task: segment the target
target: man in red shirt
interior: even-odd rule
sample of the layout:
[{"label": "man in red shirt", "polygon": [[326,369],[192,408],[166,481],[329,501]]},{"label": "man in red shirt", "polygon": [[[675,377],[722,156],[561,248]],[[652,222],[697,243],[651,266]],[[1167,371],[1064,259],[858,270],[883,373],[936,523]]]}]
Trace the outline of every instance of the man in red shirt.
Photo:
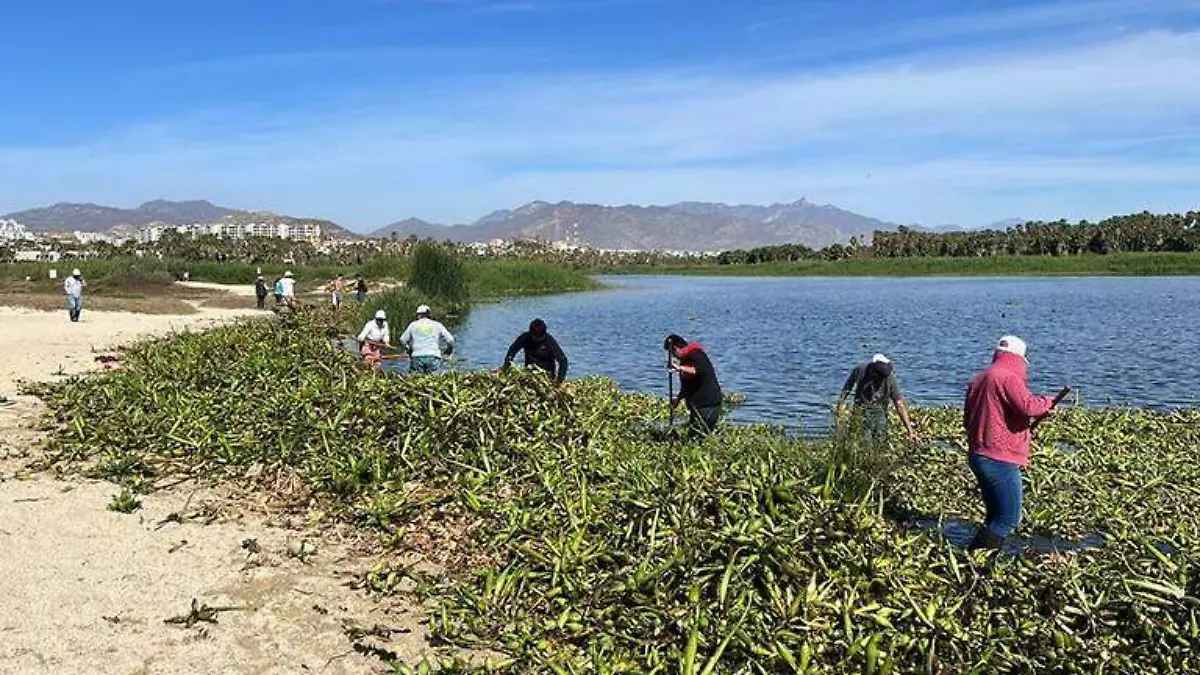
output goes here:
[{"label": "man in red shirt", "polygon": [[964,411],[964,421],[969,449],[969,465],[979,484],[986,507],[985,528],[977,542],[981,544],[995,546],[1015,530],[1021,519],[1022,489],[1020,470],[1029,464],[1031,421],[1049,415],[1055,403],[1054,397],[1033,395],[1028,389],[1027,378],[1026,344],[1021,338],[1009,335],[1001,338],[995,350],[992,364],[972,380],[967,390]]}]

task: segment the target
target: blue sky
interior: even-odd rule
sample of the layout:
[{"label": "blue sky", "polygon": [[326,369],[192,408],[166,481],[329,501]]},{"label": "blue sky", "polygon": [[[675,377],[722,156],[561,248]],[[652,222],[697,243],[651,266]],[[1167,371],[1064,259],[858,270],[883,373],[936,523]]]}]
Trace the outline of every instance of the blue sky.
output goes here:
[{"label": "blue sky", "polygon": [[329,218],[362,231],[410,216],[460,223],[535,199],[622,203],[665,203],[688,200],[764,203],[805,197],[892,221],[978,225],[1009,217],[1090,219],[1139,210],[1174,211],[1200,207],[1200,0],[931,1],[489,0],[105,0],[13,0],[0,9],[7,65],[0,72],[0,213],[65,200],[129,206],[154,198],[205,198],[226,205]]}]

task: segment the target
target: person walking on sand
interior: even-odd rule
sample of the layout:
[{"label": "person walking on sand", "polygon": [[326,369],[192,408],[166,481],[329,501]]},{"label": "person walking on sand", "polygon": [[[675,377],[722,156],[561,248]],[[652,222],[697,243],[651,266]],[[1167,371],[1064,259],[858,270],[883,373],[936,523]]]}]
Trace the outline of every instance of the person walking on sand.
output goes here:
[{"label": "person walking on sand", "polygon": [[357,338],[360,345],[360,353],[365,363],[379,370],[382,359],[382,349],[390,346],[390,333],[385,311],[381,309],[375,313],[373,320],[369,321],[364,325]]},{"label": "person walking on sand", "polygon": [[844,412],[843,402],[853,391],[855,415],[861,418],[863,440],[866,444],[887,447],[889,440],[888,404],[893,403],[910,439],[915,443],[918,438],[908,413],[892,362],[883,354],[875,354],[870,362],[857,365],[846,380],[840,393],[836,407],[837,418],[841,419]]},{"label": "person walking on sand", "polygon": [[341,275],[339,275],[329,283],[329,287],[331,290],[331,299],[334,309],[340,308],[345,288],[345,278]]},{"label": "person walking on sand", "polygon": [[524,351],[525,366],[543,370],[561,384],[565,379],[569,364],[565,354],[553,336],[548,333],[546,324],[542,319],[536,318],[529,325],[529,329],[518,336],[510,346],[505,356],[503,368],[508,370],[518,351]]},{"label": "person walking on sand", "polygon": [[81,317],[83,288],[87,286],[80,269],[74,268],[70,276],[65,279],[63,286],[66,297],[70,320],[77,323]]},{"label": "person walking on sand", "polygon": [[277,307],[282,303],[283,293],[283,277],[279,277],[274,281],[273,288],[273,294],[276,307]]},{"label": "person walking on sand", "polygon": [[673,411],[681,401],[685,402],[689,413],[689,434],[694,438],[705,437],[715,431],[718,426],[724,403],[723,394],[715,370],[703,346],[695,342],[689,342],[679,335],[671,334],[665,339],[664,346],[671,356],[670,371],[679,373],[681,387],[678,396],[669,403]]},{"label": "person walking on sand", "polygon": [[399,339],[399,344],[405,348],[410,357],[410,373],[429,374],[437,372],[445,355],[453,354],[454,338],[443,324],[430,318],[431,310],[428,305],[421,305],[416,309],[417,319],[409,324]]},{"label": "person walking on sand", "polygon": [[284,275],[279,282],[284,305],[295,306],[295,281],[291,271],[285,271]]},{"label": "person walking on sand", "polygon": [[255,283],[255,294],[257,301],[257,308],[261,310],[265,308],[265,300],[268,294],[267,287],[263,276],[261,274],[257,276]]},{"label": "person walking on sand", "polygon": [[1020,521],[1023,495],[1021,471],[1030,461],[1031,423],[1050,414],[1058,399],[1031,394],[1027,384],[1027,345],[1019,336],[1002,336],[994,350],[992,364],[973,379],[967,388],[964,407],[964,425],[969,448],[968,463],[977,480],[985,506],[986,520],[972,547],[997,547],[1018,527]]},{"label": "person walking on sand", "polygon": [[367,284],[359,273],[356,277],[355,285],[356,295],[356,300],[358,304],[362,304],[365,300],[367,291]]}]

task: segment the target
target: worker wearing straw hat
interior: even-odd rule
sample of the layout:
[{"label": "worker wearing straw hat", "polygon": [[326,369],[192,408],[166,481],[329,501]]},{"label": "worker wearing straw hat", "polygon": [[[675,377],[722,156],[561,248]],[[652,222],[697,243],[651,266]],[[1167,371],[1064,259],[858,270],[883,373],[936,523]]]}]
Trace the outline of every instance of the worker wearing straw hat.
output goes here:
[{"label": "worker wearing straw hat", "polygon": [[399,340],[399,344],[405,347],[410,356],[410,373],[431,374],[439,369],[445,354],[453,354],[454,338],[444,325],[430,317],[431,311],[430,306],[422,304],[416,309],[417,319],[408,325]]},{"label": "worker wearing straw hat", "polygon": [[73,322],[78,322],[80,318],[82,309],[82,293],[86,283],[79,269],[75,267],[70,276],[65,279],[63,287],[67,298],[67,302],[70,320]]},{"label": "worker wearing straw hat", "polygon": [[892,362],[885,354],[875,354],[870,362],[860,364],[854,368],[845,382],[839,396],[836,408],[838,419],[842,417],[844,400],[853,392],[855,409],[861,416],[863,442],[887,446],[889,442],[887,407],[889,403],[894,404],[910,439],[916,441],[917,435],[908,413]]}]

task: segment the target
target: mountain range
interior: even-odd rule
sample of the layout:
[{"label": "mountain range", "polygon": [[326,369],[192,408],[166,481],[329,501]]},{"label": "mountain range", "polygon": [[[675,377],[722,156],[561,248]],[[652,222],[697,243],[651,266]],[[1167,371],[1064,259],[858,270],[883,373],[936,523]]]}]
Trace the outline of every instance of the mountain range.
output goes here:
[{"label": "mountain range", "polygon": [[830,205],[820,205],[801,198],[794,202],[766,206],[695,202],[685,202],[664,206],[618,206],[536,201],[512,210],[497,210],[469,225],[446,226],[411,218],[388,225],[371,233],[371,237],[430,237],[462,242],[488,241],[495,239],[535,239],[564,242],[606,249],[631,250],[714,250],[800,242],[815,249],[834,243],[847,243],[852,236],[867,241],[875,230],[895,230],[899,225],[846,211]]},{"label": "mountain range", "polygon": [[290,222],[314,222],[320,224],[323,232],[330,236],[353,238],[359,236],[328,220],[277,215],[273,213],[234,209],[215,205],[206,200],[172,201],[160,199],[148,202],[131,209],[120,208],[89,203],[59,203],[46,207],[35,208],[0,216],[0,219],[11,219],[23,224],[31,231],[44,233],[91,232],[128,234],[131,230],[153,223],[176,225],[244,220]]},{"label": "mountain range", "polygon": [[[683,202],[664,206],[612,205],[535,201],[516,208],[495,211],[468,225],[442,225],[414,218],[394,222],[365,236],[377,238],[430,238],[463,242],[483,242],[498,239],[531,239],[618,250],[712,251],[768,245],[799,243],[814,248],[849,242],[853,236],[867,243],[875,230],[895,231],[900,225],[805,200],[767,205],[733,205],[705,202]],[[238,221],[316,222],[327,236],[351,238],[362,237],[328,220],[300,218],[218,206],[204,200],[180,201],[154,200],[129,209],[86,203],[61,203],[0,216],[20,222],[34,232],[56,233],[79,231],[125,234],[151,223],[180,224]],[[946,225],[931,228],[911,227],[931,231],[963,231],[958,226]],[[1013,219],[992,225],[1001,229],[1020,221]]]}]

